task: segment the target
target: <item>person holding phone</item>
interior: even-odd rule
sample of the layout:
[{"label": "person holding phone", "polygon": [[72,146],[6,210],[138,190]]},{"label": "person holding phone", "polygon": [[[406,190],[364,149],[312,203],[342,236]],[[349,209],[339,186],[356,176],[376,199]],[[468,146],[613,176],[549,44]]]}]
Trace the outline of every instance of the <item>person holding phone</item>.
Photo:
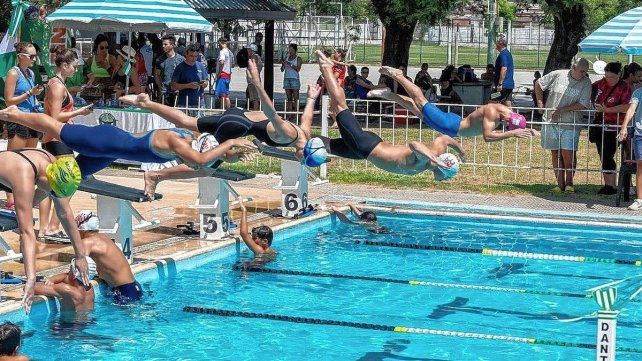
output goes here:
[{"label": "person holding phone", "polygon": [[[36,82],[34,73],[32,69],[37,59],[37,51],[33,44],[26,42],[21,42],[14,45],[16,51],[18,64],[9,70],[6,76],[5,83],[4,96],[7,107],[15,105],[23,112],[39,112],[39,104],[37,98],[44,90],[44,86],[35,84]],[[27,148],[35,148],[41,134],[24,126],[13,123],[7,123],[6,127],[8,138],[8,144],[7,149],[11,150]],[[8,192],[6,207],[13,210],[15,205],[12,194]]]},{"label": "person holding phone", "polygon": [[200,47],[198,44],[190,44],[185,51],[185,60],[177,66],[174,71],[170,85],[173,90],[178,91],[177,107],[182,108],[199,108],[204,102],[203,98],[204,90],[208,83],[208,74],[206,66],[202,63],[197,61],[199,55]]}]

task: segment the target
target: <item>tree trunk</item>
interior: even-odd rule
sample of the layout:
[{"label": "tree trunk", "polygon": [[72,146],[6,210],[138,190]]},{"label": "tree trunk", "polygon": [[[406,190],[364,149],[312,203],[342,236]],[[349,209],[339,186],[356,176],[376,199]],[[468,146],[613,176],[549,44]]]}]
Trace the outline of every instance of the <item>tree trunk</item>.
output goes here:
[{"label": "tree trunk", "polygon": [[562,2],[547,0],[547,3],[556,2],[554,20],[554,36],[544,70],[544,74],[560,69],[566,69],[570,68],[573,58],[578,52],[578,45],[581,39],[585,36],[586,30],[586,19],[587,15],[583,7],[579,4],[568,6],[561,5]]},{"label": "tree trunk", "polygon": [[410,48],[413,38],[413,36],[417,21],[410,21],[405,17],[394,12],[390,0],[371,0],[384,27],[384,36],[382,50],[382,65],[395,67],[406,66],[407,68],[409,57]]}]

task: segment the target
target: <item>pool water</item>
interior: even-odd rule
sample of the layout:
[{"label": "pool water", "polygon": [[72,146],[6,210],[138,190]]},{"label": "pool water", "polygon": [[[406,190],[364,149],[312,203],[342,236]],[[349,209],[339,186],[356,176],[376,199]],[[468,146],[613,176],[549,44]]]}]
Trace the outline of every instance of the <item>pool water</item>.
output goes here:
[{"label": "pool water", "polygon": [[[538,294],[524,294],[492,290],[423,286],[369,280],[235,271],[233,266],[252,259],[248,249],[231,247],[216,253],[140,275],[146,297],[143,303],[127,307],[113,306],[105,296],[98,296],[96,311],[87,319],[66,322],[40,305],[28,319],[17,312],[8,318],[20,323],[26,333],[22,351],[35,360],[68,360],[72,354],[78,360],[309,360],[512,360],[524,357],[534,360],[595,360],[595,349],[530,344],[425,334],[413,334],[335,326],[287,322],[257,318],[228,317],[183,312],[184,306],[192,306],[349,322],[479,333],[581,343],[595,343],[596,321],[593,317],[570,322],[559,321],[591,314],[599,308],[594,300]],[[497,287],[505,287],[581,294],[590,288],[616,280],[641,274],[642,268],[629,265],[497,257],[475,253],[422,250],[360,244],[354,241],[368,241],[460,247],[630,260],[640,259],[642,252],[642,235],[634,230],[581,226],[411,215],[380,214],[380,224],[394,230],[394,234],[374,234],[361,227],[343,224],[328,218],[278,234],[273,244],[279,253],[277,260],[266,265],[270,269]],[[617,330],[618,347],[639,347],[642,336],[642,302],[624,303]],[[632,294],[641,284],[642,278],[634,279],[619,288],[619,298]],[[642,354],[618,352],[618,360],[641,360]]]}]

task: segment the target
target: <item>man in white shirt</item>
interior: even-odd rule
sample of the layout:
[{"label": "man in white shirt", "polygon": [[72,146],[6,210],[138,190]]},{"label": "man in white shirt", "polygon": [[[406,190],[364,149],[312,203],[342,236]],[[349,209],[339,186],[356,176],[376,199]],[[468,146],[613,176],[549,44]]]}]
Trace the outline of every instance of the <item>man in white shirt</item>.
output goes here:
[{"label": "man in white shirt", "polygon": [[221,37],[218,41],[218,48],[220,49],[217,66],[217,74],[215,90],[215,95],[220,99],[223,109],[228,109],[232,106],[229,97],[229,87],[231,79],[232,52],[227,48],[227,39]]}]

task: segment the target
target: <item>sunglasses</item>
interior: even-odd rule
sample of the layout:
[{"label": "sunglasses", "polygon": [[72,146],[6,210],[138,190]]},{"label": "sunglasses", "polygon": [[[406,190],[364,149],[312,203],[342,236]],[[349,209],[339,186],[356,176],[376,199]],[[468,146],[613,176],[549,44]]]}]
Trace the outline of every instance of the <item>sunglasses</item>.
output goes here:
[{"label": "sunglasses", "polygon": [[99,50],[107,50],[108,48],[108,46],[99,46]]},{"label": "sunglasses", "polygon": [[35,60],[37,59],[37,55],[33,54],[24,53],[20,53],[21,55],[28,56],[30,60]]}]

